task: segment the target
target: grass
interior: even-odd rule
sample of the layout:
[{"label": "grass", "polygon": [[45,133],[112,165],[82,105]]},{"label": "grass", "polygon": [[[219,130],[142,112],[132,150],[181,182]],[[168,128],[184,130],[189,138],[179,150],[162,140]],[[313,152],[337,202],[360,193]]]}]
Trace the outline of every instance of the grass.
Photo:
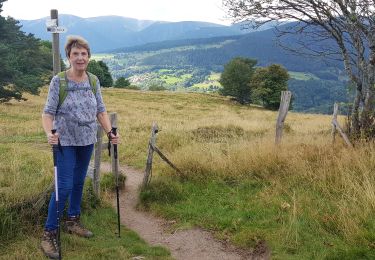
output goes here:
[{"label": "grass", "polygon": [[[179,168],[184,174],[178,175],[156,157],[154,173],[164,178],[154,179],[149,191],[145,191],[144,198],[145,207],[165,217],[178,220],[181,225],[198,225],[213,231],[219,237],[230,241],[238,246],[248,248],[261,238],[269,243],[275,259],[328,258],[356,258],[371,259],[374,255],[374,209],[375,179],[372,173],[374,148],[371,144],[359,145],[353,150],[349,150],[339,141],[333,148],[330,143],[330,116],[290,113],[287,118],[282,147],[276,149],[273,144],[276,113],[259,108],[232,104],[225,98],[213,95],[164,93],[156,95],[148,93],[137,94],[127,93],[126,101],[128,110],[133,111],[126,118],[134,127],[125,133],[129,151],[135,150],[126,156],[129,163],[144,168],[145,149],[140,159],[138,151],[146,146],[152,121],[157,121],[162,130],[158,135],[157,145]],[[162,188],[164,182],[170,189]],[[247,184],[248,190],[241,187]],[[142,144],[138,140],[145,140]]]},{"label": "grass", "polygon": [[178,76],[174,76],[172,71],[172,75],[165,74],[160,76],[159,75],[159,79],[163,80],[167,85],[173,85],[171,84],[181,83],[190,78],[191,76],[191,74],[185,74]]},{"label": "grass", "polygon": [[[0,259],[45,259],[40,249],[40,240],[45,219],[47,215],[47,204],[45,203],[41,209],[34,208],[34,199],[51,183],[52,169],[50,152],[48,146],[35,143],[26,142],[22,139],[15,139],[14,143],[0,144],[0,255]],[[115,211],[105,202],[100,203],[92,196],[90,180],[85,187],[83,203],[83,223],[97,235],[92,239],[84,239],[64,234],[62,235],[63,255],[65,259],[131,259],[136,256],[141,256],[145,259],[171,259],[169,251],[161,247],[152,247],[148,245],[135,233],[123,227],[121,240],[115,234],[117,227],[117,217]],[[109,180],[108,175],[102,175],[102,193],[104,198],[109,196],[108,191],[112,189],[113,180]]]},{"label": "grass", "polygon": [[[134,232],[122,227],[121,232],[121,239],[117,235],[117,216],[109,206],[105,206],[100,208],[92,210],[84,215],[82,220],[91,231],[95,234],[93,238],[87,239],[63,233],[61,234],[62,256],[66,259],[133,259],[133,257],[145,257],[141,259],[158,259],[163,260],[172,259],[169,252],[165,249],[161,247],[150,247]],[[42,234],[42,228],[34,228],[30,233],[18,236],[16,240],[7,244],[7,246],[1,250],[0,259],[46,259],[39,248],[40,242],[40,234]]]},{"label": "grass", "polygon": [[191,88],[198,91],[201,90],[206,90],[206,91],[210,89],[210,86],[221,87],[221,84],[219,83],[220,75],[222,74],[218,73],[211,73],[208,77],[208,79],[203,82],[194,84]]},{"label": "grass", "polygon": [[291,78],[294,79],[299,80],[303,80],[305,81],[315,79],[313,80],[317,80],[320,79],[313,74],[311,73],[298,72],[294,72],[290,71],[288,72]]},{"label": "grass", "polygon": [[[187,176],[165,177],[152,184],[142,197],[145,207],[169,219],[178,220],[182,225],[201,226],[215,232],[217,237],[245,248],[253,246],[260,240],[266,240],[272,249],[274,259],[320,259],[331,258],[342,259],[344,255],[349,259],[372,259],[375,253],[373,245],[374,238],[373,199],[373,188],[365,189],[369,184],[362,186],[363,190],[344,191],[344,185],[349,186],[353,179],[349,171],[342,173],[336,172],[337,176],[329,176],[322,174],[321,169],[311,170],[303,175],[298,175],[301,168],[293,170],[288,166],[294,163],[287,163],[280,152],[277,156],[269,152],[269,158],[257,163],[250,157],[248,170],[242,169],[249,176],[235,177],[238,172],[233,172],[231,176],[226,175],[220,164],[230,164],[227,160],[213,160],[206,169],[202,164],[181,165],[179,161],[175,162],[185,173],[187,168],[196,175],[200,174],[205,176]],[[225,168],[231,169],[242,167],[240,158]],[[355,168],[363,163],[348,159],[347,165]],[[203,161],[214,158],[210,153],[206,156],[202,153],[196,155]],[[368,180],[373,177],[365,174],[354,177]],[[313,168],[311,164],[326,163],[319,160],[310,162],[308,167]],[[354,184],[359,188],[361,181]],[[324,176],[326,181],[318,180]]]},{"label": "grass", "polygon": [[[53,169],[51,151],[41,126],[41,113],[46,93],[42,96],[28,96],[29,100],[25,102],[13,102],[6,104],[0,104],[0,259],[45,259],[39,247],[44,223],[47,213],[47,204],[34,208],[35,202],[52,181]],[[131,259],[136,256],[141,256],[145,259],[171,259],[169,251],[161,247],[152,247],[148,245],[133,232],[122,226],[122,238],[118,239],[115,233],[117,226],[117,217],[115,212],[104,200],[100,205],[90,194],[91,183],[87,182],[83,207],[83,221],[97,235],[92,239],[83,239],[64,234],[62,235],[63,255],[65,259]],[[111,189],[107,176],[103,176],[103,188]],[[103,198],[108,197],[105,190],[102,190]]]},{"label": "grass", "polygon": [[[157,146],[183,173],[178,175],[156,156],[154,160],[153,177],[150,187],[141,193],[142,202],[140,206],[166,218],[176,220],[176,228],[195,226],[200,226],[211,231],[219,238],[244,248],[250,248],[260,240],[265,240],[270,247],[273,259],[373,259],[375,255],[375,182],[375,146],[371,143],[359,144],[353,149],[347,149],[339,137],[335,145],[331,146],[331,117],[322,115],[288,113],[281,147],[274,147],[276,113],[253,106],[241,106],[232,102],[227,98],[212,94],[132,91],[117,89],[107,89],[103,91],[107,110],[118,112],[119,128],[123,144],[119,146],[120,162],[144,169],[152,123],[157,121],[160,131],[157,138]],[[24,201],[37,192],[51,180],[51,164],[49,148],[45,143],[40,123],[40,115],[46,95],[45,89],[40,97],[29,97],[29,101],[21,103],[13,102],[9,105],[0,104],[0,173],[9,172],[0,176],[0,216],[2,206]],[[24,234],[15,225],[11,225],[0,217],[0,226],[12,227],[18,238]],[[19,194],[13,190],[23,190]]]}]

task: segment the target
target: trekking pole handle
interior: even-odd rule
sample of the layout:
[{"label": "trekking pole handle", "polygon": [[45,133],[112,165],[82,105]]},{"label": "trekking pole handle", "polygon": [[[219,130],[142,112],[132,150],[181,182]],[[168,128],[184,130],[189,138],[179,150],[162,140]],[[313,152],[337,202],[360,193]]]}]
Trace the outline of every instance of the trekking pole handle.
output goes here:
[{"label": "trekking pole handle", "polygon": [[[55,135],[57,131],[56,129],[52,129],[51,132],[54,136]],[[55,147],[57,145],[52,145]]]},{"label": "trekking pole handle", "polygon": [[[58,165],[57,164],[57,156],[56,154],[57,152],[56,148],[57,150],[57,145],[52,145],[53,157],[54,166]],[[52,129],[51,132],[53,135],[55,134],[57,130],[56,129]]]},{"label": "trekking pole handle", "polygon": [[116,137],[117,133],[117,127],[112,127],[111,131]]},{"label": "trekking pole handle", "polygon": [[[117,144],[114,144],[114,158],[117,159]],[[117,127],[112,127],[111,131],[116,137],[117,133]]]},{"label": "trekking pole handle", "polygon": [[[61,153],[62,151],[62,147],[61,146],[60,139],[58,139],[58,144],[57,145],[53,145],[53,148],[58,148]],[[51,132],[53,135],[58,131],[56,129],[52,129]]]}]

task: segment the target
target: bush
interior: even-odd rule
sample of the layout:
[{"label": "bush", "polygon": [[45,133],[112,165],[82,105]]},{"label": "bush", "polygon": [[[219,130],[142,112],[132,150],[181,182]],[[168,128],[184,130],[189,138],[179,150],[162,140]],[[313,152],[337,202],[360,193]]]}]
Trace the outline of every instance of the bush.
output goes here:
[{"label": "bush", "polygon": [[152,85],[149,87],[149,91],[162,91],[167,90],[164,86],[160,85]]},{"label": "bush", "polygon": [[117,79],[115,85],[116,88],[128,88],[131,84],[129,80],[124,77],[121,77]]}]

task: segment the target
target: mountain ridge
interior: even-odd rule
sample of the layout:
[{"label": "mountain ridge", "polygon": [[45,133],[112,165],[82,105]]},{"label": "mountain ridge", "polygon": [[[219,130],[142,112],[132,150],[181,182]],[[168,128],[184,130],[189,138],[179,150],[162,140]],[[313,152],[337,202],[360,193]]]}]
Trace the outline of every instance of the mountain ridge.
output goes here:
[{"label": "mountain ridge", "polygon": [[[69,34],[81,35],[89,41],[93,52],[101,52],[106,50],[132,46],[144,44],[157,41],[213,37],[233,35],[240,35],[246,33],[237,25],[227,26],[208,22],[194,21],[169,22],[163,21],[145,20],[141,20],[119,16],[102,16],[87,18],[72,15],[60,14],[59,19],[59,26],[63,26],[67,28],[68,32],[61,35],[61,42],[65,42],[66,36]],[[29,20],[19,20],[23,32],[35,34],[35,36],[44,40],[51,40],[51,35],[47,32],[45,23],[50,17],[44,17],[39,19]]]}]

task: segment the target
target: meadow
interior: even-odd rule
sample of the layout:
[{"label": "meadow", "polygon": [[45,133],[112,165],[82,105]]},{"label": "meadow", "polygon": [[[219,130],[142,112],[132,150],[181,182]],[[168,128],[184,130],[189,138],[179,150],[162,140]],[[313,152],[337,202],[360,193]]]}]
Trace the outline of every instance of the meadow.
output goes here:
[{"label": "meadow", "polygon": [[[144,170],[152,123],[156,121],[160,129],[157,139],[157,146],[183,173],[178,174],[156,156],[154,162],[152,180],[148,188],[141,192],[141,202],[139,207],[176,222],[175,228],[186,228],[198,226],[211,231],[217,238],[245,249],[253,248],[260,241],[265,241],[271,250],[273,259],[373,259],[375,254],[375,148],[373,143],[356,144],[354,149],[348,149],[338,137],[335,145],[331,144],[331,116],[304,114],[290,112],[287,117],[281,146],[274,146],[275,123],[278,113],[254,106],[241,106],[227,98],[213,94],[158,92],[149,92],[113,89],[104,89],[103,94],[108,111],[117,111],[122,142],[119,148],[120,162]],[[28,102],[0,104],[0,229],[1,241],[8,239],[16,242],[6,244],[4,252],[8,252],[20,238],[24,238],[28,227],[42,223],[43,217],[19,206],[40,193],[51,182],[52,168],[50,151],[41,127],[40,118],[46,94],[45,89],[40,96],[28,96]],[[149,256],[168,258],[168,253],[163,251],[162,256]],[[29,218],[30,214],[34,217],[32,222]],[[28,243],[25,248],[33,247]],[[344,118],[339,121],[344,125]]]}]

